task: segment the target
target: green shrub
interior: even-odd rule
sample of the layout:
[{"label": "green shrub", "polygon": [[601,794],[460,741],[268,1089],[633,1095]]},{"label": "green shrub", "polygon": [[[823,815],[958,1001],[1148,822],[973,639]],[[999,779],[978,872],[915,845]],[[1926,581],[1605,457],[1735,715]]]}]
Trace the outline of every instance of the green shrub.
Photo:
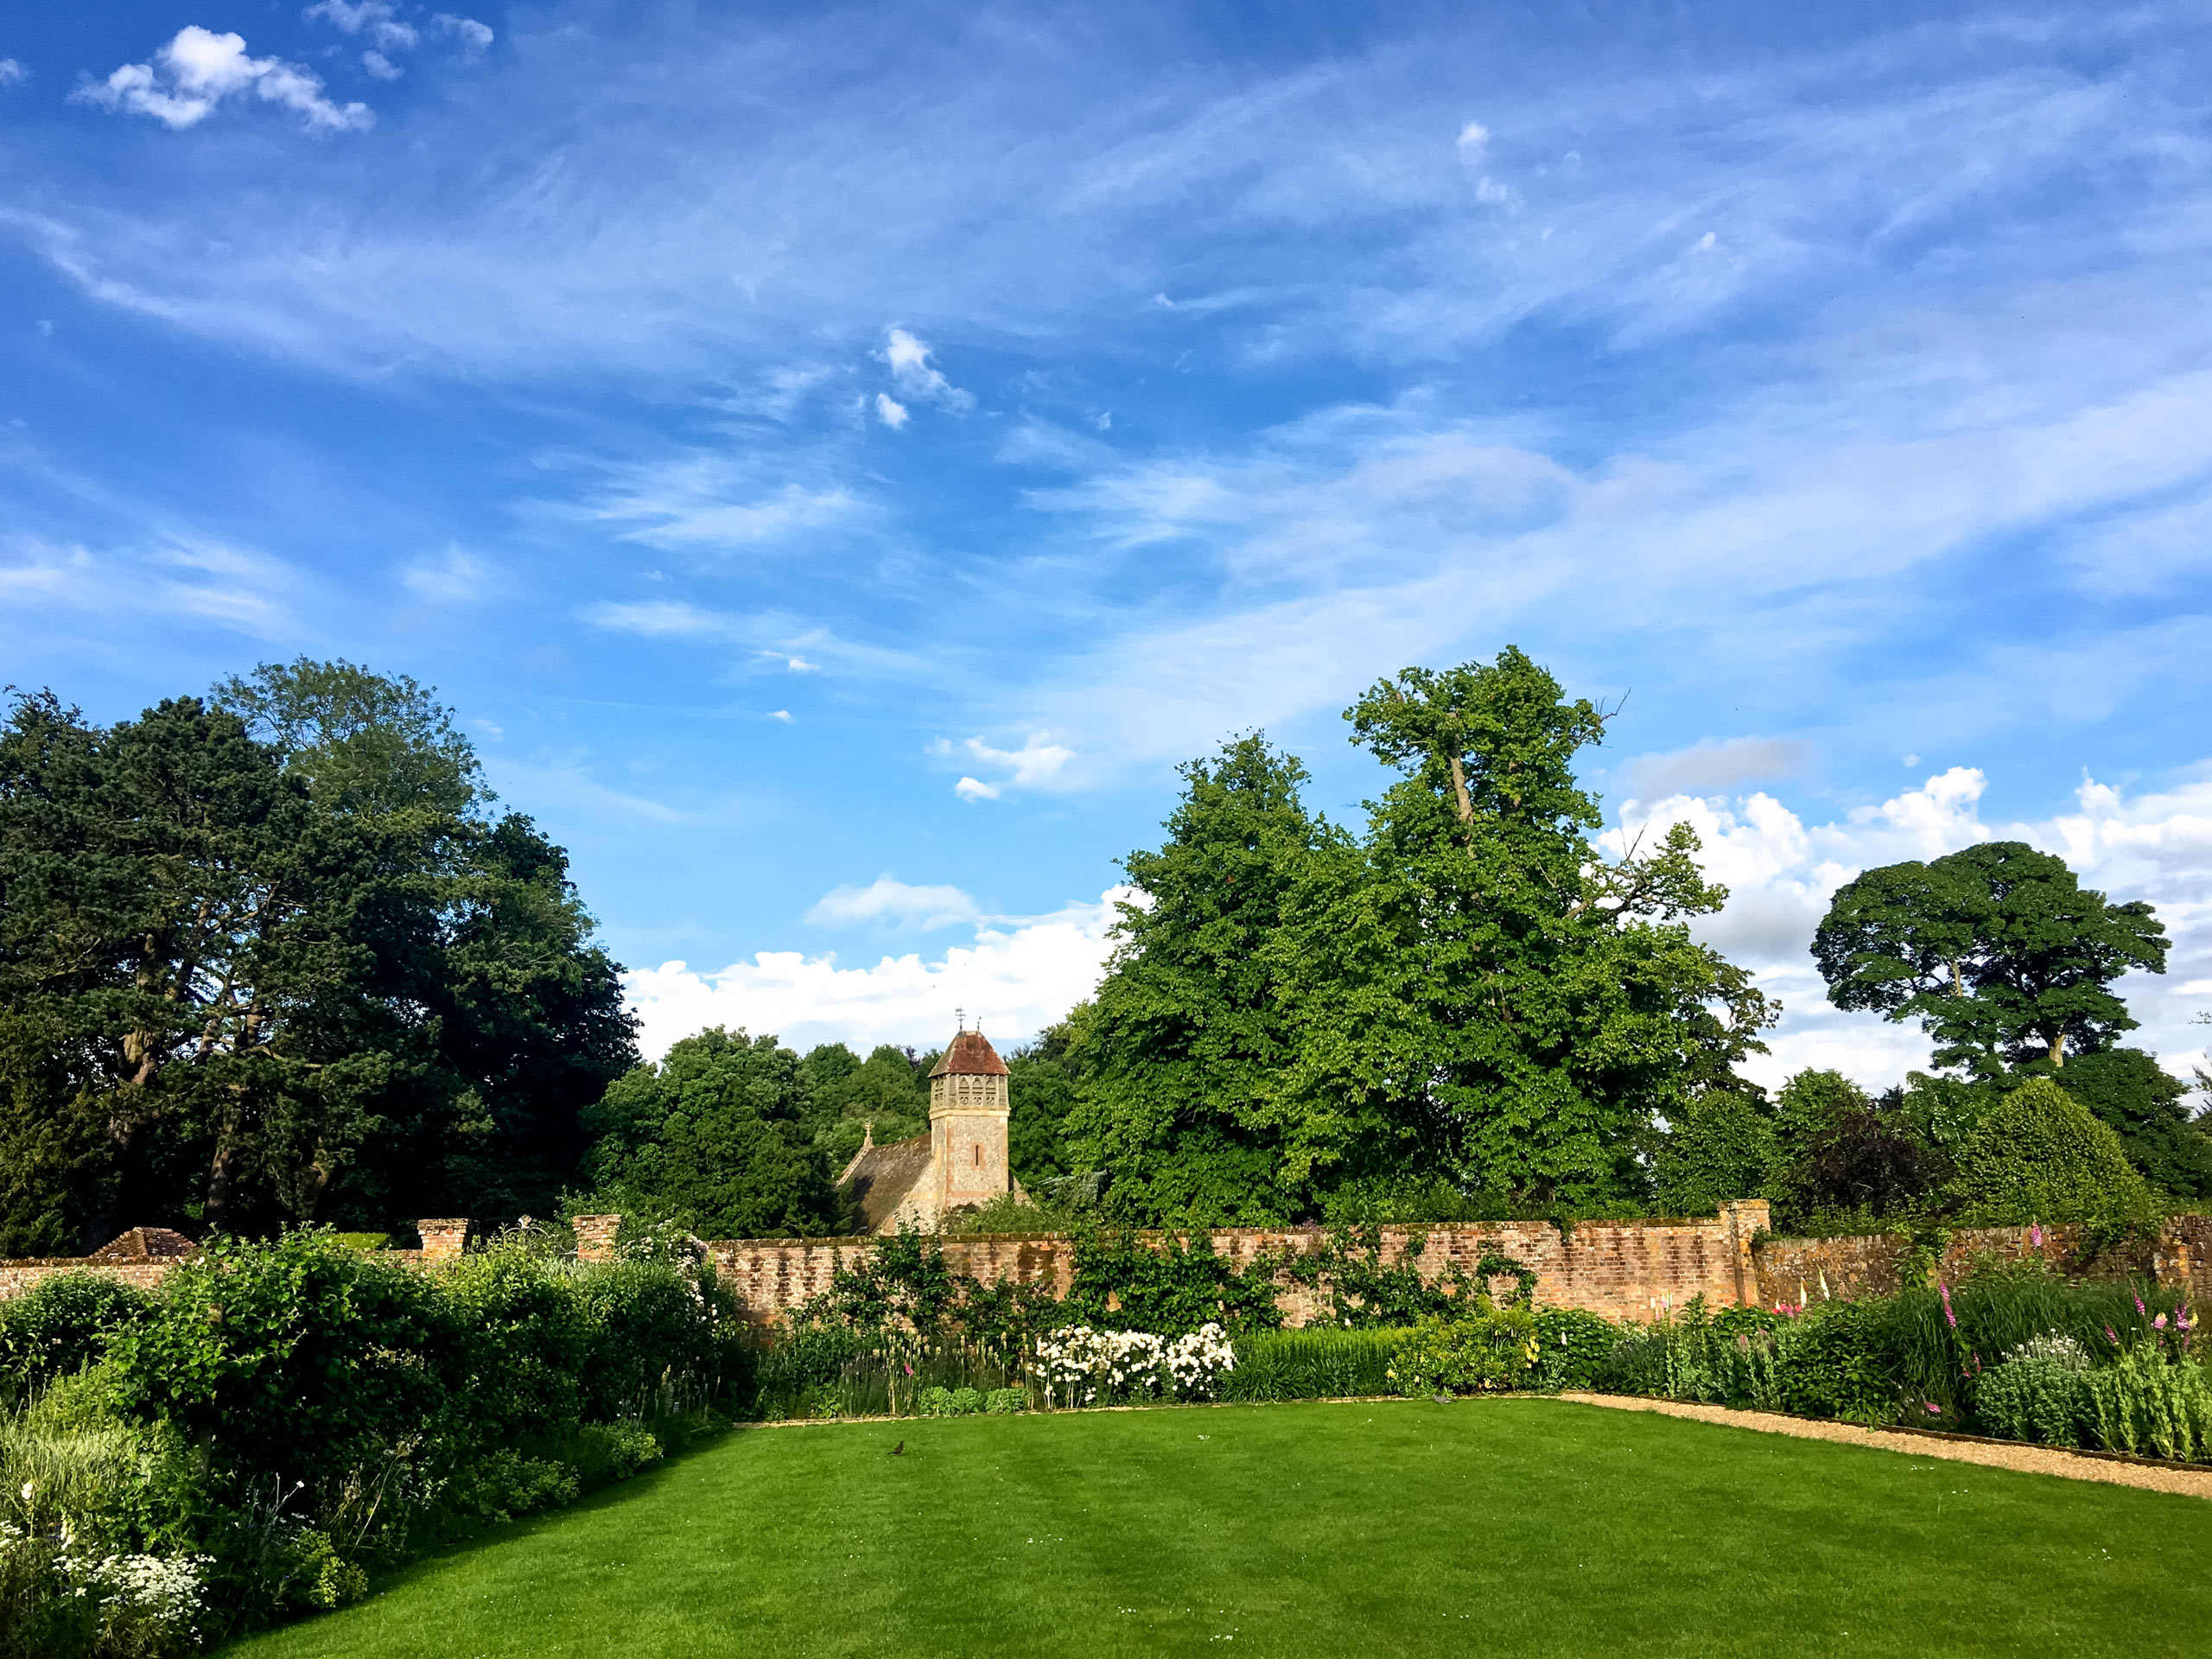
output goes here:
[{"label": "green shrub", "polygon": [[1602,1316],[1580,1310],[1545,1306],[1535,1309],[1536,1333],[1539,1352],[1535,1386],[1546,1391],[1580,1390],[1592,1388],[1600,1370],[1622,1339],[1622,1328]]},{"label": "green shrub", "polygon": [[1477,1310],[1453,1320],[1427,1319],[1411,1329],[1387,1374],[1399,1393],[1410,1396],[1442,1392],[1453,1394],[1505,1390],[1530,1386],[1535,1379],[1541,1353],[1535,1315],[1529,1308]]},{"label": "green shrub", "polygon": [[[924,1416],[962,1416],[981,1413],[985,1408],[985,1395],[972,1388],[946,1389],[939,1385],[921,1389],[917,1398],[916,1414]],[[1020,1393],[1016,1390],[995,1390],[994,1393]]]},{"label": "green shrub", "polygon": [[2038,1076],[2011,1091],[1993,1107],[1957,1152],[1958,1184],[1970,1219],[1993,1225],[2035,1221],[2143,1222],[2155,1217],[2157,1206],[2147,1184],[2130,1163],[2117,1135],[2050,1077]]},{"label": "green shrub", "polygon": [[983,1396],[983,1410],[989,1414],[1011,1414],[1026,1411],[1030,1404],[1027,1390],[1016,1388],[1003,1388],[988,1390]]},{"label": "green shrub", "polygon": [[1974,1389],[1974,1412],[1983,1427],[2002,1437],[2065,1447],[2077,1446],[2088,1402],[2089,1357],[2070,1336],[2053,1335],[2031,1340],[1980,1377]]},{"label": "green shrub", "polygon": [[2212,1390],[2200,1365],[2191,1359],[2169,1357],[2156,1343],[2145,1343],[2127,1350],[2112,1367],[2086,1372],[2086,1418],[2092,1435],[2104,1450],[2188,1460],[2212,1454]]},{"label": "green shrub", "polygon": [[58,1376],[73,1373],[102,1357],[112,1335],[141,1324],[151,1306],[146,1294],[105,1274],[87,1270],[59,1273],[39,1281],[22,1295],[0,1306],[0,1387],[17,1399]]}]

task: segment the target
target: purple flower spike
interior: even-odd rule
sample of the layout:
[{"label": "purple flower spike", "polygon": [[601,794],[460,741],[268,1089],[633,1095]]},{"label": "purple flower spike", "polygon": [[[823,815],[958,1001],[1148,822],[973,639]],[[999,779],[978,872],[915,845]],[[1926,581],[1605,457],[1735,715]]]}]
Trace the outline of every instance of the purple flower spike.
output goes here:
[{"label": "purple flower spike", "polygon": [[2147,1315],[2147,1308],[2138,1294],[2133,1299],[2139,1315]]},{"label": "purple flower spike", "polygon": [[2044,1234],[2039,1224],[2031,1224],[2031,1236],[2034,1247],[2040,1250],[2044,1244]]},{"label": "purple flower spike", "polygon": [[1928,1413],[1932,1415],[1941,1415],[1941,1407],[1934,1402],[1925,1402],[1925,1408]]},{"label": "purple flower spike", "polygon": [[2168,1322],[2166,1313],[2161,1313],[2153,1319],[2152,1323],[2154,1329],[2163,1331],[2166,1328]]},{"label": "purple flower spike", "polygon": [[2119,1345],[2120,1339],[2112,1326],[2108,1325],[2104,1329],[2104,1332],[2107,1338],[2115,1346]]}]

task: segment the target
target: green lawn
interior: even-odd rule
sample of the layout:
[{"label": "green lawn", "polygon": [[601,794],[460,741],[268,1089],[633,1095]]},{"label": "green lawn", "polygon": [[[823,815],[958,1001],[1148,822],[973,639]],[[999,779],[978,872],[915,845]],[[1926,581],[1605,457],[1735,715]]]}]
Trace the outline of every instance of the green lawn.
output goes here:
[{"label": "green lawn", "polygon": [[555,1659],[555,1656],[1145,1655],[1236,1651],[1273,1655],[1569,1655],[2202,1654],[2212,1639],[2212,1503],[1537,1399],[1512,1398],[939,1420],[746,1431],[593,1501],[412,1569],[365,1604],[227,1649],[233,1659]]}]

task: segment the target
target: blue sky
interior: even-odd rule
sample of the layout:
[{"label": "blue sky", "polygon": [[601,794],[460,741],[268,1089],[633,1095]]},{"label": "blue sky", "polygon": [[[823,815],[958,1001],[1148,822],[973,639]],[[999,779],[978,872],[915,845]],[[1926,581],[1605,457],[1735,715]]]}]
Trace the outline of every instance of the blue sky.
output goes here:
[{"label": "blue sky", "polygon": [[1803,946],[1829,889],[1855,868],[2003,833],[2050,845],[2113,893],[2157,903],[2182,946],[2165,980],[2132,986],[2152,1047],[2185,1071],[2212,999],[2212,741],[2204,730],[2212,482],[2212,9],[1835,7],[753,7],[696,4],[8,4],[0,13],[0,679],[54,688],[105,719],[273,657],[340,654],[434,683],[461,713],[503,796],[563,842],[659,1044],[708,1018],[815,1039],[938,1040],[959,1004],[1013,1036],[1063,1009],[1094,974],[1116,857],[1156,837],[1182,760],[1255,725],[1306,758],[1319,806],[1349,820],[1378,782],[1337,715],[1376,675],[1527,647],[1584,696],[1630,698],[1590,776],[1618,821],[1691,817],[1738,898],[1712,931],[1790,1007],[1776,1057],[1891,1077],[1917,1052],[1910,1035],[1824,1011]]}]

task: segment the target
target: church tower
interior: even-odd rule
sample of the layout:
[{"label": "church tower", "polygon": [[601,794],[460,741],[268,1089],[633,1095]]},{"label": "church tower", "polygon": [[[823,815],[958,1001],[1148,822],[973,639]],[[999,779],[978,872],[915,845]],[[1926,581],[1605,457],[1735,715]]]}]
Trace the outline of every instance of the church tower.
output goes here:
[{"label": "church tower", "polygon": [[1015,1190],[1010,1171],[1008,1145],[1010,1104],[1007,1068],[980,1031],[961,1030],[930,1076],[931,1208],[940,1217],[962,1205],[981,1205]]}]

